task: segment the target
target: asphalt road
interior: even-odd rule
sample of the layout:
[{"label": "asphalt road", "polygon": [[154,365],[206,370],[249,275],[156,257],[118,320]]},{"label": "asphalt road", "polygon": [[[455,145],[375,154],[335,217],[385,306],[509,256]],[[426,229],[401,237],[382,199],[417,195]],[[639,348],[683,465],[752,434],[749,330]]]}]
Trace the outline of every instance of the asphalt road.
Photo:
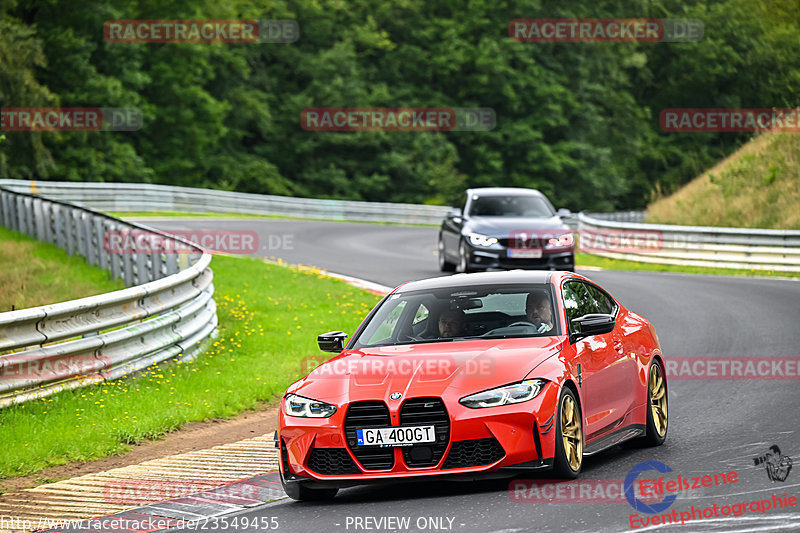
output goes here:
[{"label": "asphalt road", "polygon": [[[750,505],[740,516],[717,516],[681,524],[644,526],[636,521],[654,515],[638,512],[626,501],[545,503],[517,501],[510,479],[478,482],[430,482],[343,490],[330,503],[299,503],[285,498],[243,513],[235,527],[231,521],[226,530],[251,530],[256,517],[276,517],[280,531],[314,532],[365,531],[556,532],[565,531],[800,531],[800,504],[761,512]],[[763,465],[755,466],[753,459],[766,453],[770,445],[778,445],[782,453],[800,464],[800,391],[795,380],[674,380],[669,381],[670,423],[668,439],[662,447],[647,449],[612,449],[585,461],[581,480],[597,486],[605,480],[622,481],[633,467],[645,461],[660,461],[674,470],[669,476],[695,477],[736,471],[736,481],[725,485],[680,491],[671,507],[654,516],[709,507],[739,504],[786,495],[800,498],[800,467],[796,466],[784,481],[770,481]],[[800,281],[715,276],[578,270],[613,293],[624,305],[648,318],[655,325],[667,361],[671,357],[798,356],[797,340],[800,314]],[[441,275],[436,266],[436,228],[261,219],[215,220],[172,219],[145,222],[161,229],[257,231],[261,248],[258,255],[319,267],[391,286],[410,280]]]}]

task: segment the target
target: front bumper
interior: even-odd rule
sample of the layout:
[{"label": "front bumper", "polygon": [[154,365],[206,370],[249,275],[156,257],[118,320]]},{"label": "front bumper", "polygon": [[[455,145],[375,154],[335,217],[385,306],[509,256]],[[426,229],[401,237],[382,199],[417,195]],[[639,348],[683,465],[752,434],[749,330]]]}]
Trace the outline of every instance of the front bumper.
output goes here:
[{"label": "front bumper", "polygon": [[465,250],[470,269],[501,269],[505,270],[520,269],[543,270],[574,270],[575,261],[574,256],[574,248],[566,250],[562,249],[554,252],[543,251],[541,258],[515,258],[510,255],[508,248],[489,248],[473,246],[465,243]]},{"label": "front bumper", "polygon": [[[481,409],[469,409],[458,403],[458,397],[442,399],[449,423],[446,440],[432,445],[419,445],[379,449],[358,446],[352,438],[352,428],[345,421],[349,405],[342,405],[330,419],[313,419],[287,416],[281,409],[277,444],[281,450],[281,470],[285,483],[300,482],[320,487],[343,487],[373,483],[407,481],[434,476],[458,479],[508,475],[508,471],[529,471],[551,468],[554,454],[555,438],[555,415],[559,387],[551,382],[537,397],[530,401],[512,405]],[[400,423],[404,403],[421,398],[410,398],[402,402],[386,402],[393,426],[410,425]],[[431,457],[429,449],[438,448],[442,451],[433,453],[430,461],[418,460]],[[373,452],[381,455],[385,462],[376,461]],[[437,436],[446,434],[437,424]]]}]

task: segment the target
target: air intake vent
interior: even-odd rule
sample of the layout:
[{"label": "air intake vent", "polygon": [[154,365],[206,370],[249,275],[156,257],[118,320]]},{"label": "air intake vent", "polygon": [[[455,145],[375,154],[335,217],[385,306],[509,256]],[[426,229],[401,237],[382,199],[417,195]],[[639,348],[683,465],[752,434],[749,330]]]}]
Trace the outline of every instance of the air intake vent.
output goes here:
[{"label": "air intake vent", "polygon": [[448,413],[443,402],[440,398],[413,398],[405,401],[400,412],[400,426],[415,426],[434,425],[437,442],[430,444],[420,444],[408,447],[402,447],[403,458],[408,467],[425,467],[434,466],[439,463],[448,445],[450,432],[450,421]]},{"label": "air intake vent", "polygon": [[500,443],[495,438],[491,438],[457,441],[453,442],[449,453],[442,468],[447,469],[460,468],[489,465],[497,461],[506,455]]},{"label": "air intake vent", "polygon": [[391,426],[389,410],[385,403],[381,401],[365,401],[350,403],[345,419],[344,427],[348,446],[358,461],[365,470],[374,470],[389,469],[394,466],[394,449],[390,447],[385,448],[358,446],[357,441],[356,429],[380,427],[387,427]]},{"label": "air intake vent", "polygon": [[313,448],[308,459],[308,468],[322,475],[333,475],[360,474],[361,472],[348,453],[346,449],[342,448]]}]

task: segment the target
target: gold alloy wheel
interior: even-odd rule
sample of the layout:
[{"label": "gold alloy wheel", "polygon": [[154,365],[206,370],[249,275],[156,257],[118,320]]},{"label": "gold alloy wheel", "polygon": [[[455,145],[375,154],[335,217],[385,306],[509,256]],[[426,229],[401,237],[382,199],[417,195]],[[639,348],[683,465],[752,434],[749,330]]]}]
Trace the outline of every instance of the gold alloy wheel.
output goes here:
[{"label": "gold alloy wheel", "polygon": [[667,405],[666,384],[663,378],[661,368],[659,364],[653,363],[650,370],[649,383],[649,393],[651,408],[651,415],[655,429],[660,437],[665,436],[667,425]]},{"label": "gold alloy wheel", "polygon": [[561,407],[561,429],[564,453],[571,469],[576,472],[580,469],[582,460],[582,435],[581,424],[578,410],[574,400],[571,395],[564,395]]}]

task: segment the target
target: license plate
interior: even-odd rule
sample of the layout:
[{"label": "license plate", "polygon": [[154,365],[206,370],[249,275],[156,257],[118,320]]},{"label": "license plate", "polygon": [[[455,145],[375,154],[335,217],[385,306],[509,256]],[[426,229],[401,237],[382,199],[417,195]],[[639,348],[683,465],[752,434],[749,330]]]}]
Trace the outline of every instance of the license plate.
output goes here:
[{"label": "license plate", "polygon": [[515,258],[542,258],[542,249],[508,249],[508,257]]},{"label": "license plate", "polygon": [[430,425],[428,426],[398,427],[382,428],[373,428],[357,429],[357,444],[363,446],[406,446],[419,443],[424,443],[435,442],[435,433],[434,426]]}]

